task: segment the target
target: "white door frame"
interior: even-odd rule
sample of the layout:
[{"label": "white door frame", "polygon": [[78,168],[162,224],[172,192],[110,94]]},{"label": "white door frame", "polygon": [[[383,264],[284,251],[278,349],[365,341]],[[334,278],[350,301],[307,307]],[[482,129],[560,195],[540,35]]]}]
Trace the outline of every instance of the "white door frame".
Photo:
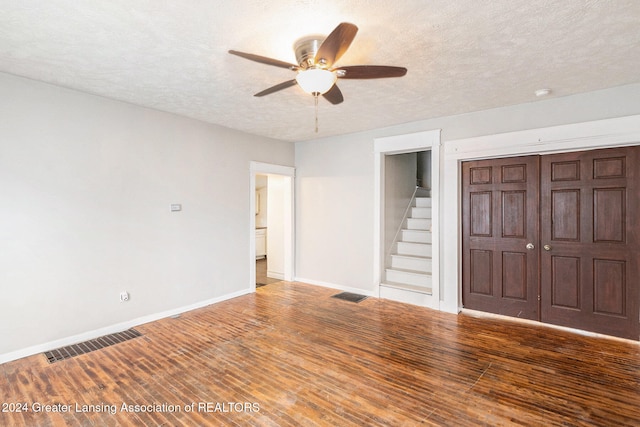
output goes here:
[{"label": "white door frame", "polygon": [[294,276],[294,244],[295,240],[294,215],[294,208],[295,204],[294,195],[295,168],[286,166],[250,161],[250,185],[249,234],[250,238],[249,243],[249,250],[250,280],[249,287],[250,291],[254,292],[256,288],[255,233],[255,221],[256,199],[255,195],[256,187],[256,175],[260,174],[267,175],[278,175],[285,178],[284,192],[285,204],[290,207],[284,210],[283,220],[284,238],[284,281],[292,281]]},{"label": "white door frame", "polygon": [[440,139],[441,129],[381,138],[376,138],[374,142],[374,193],[374,287],[380,297],[380,287],[385,260],[384,248],[385,200],[384,187],[385,180],[384,157],[389,155],[431,150],[432,184],[431,193],[432,203],[432,244],[434,249],[432,257],[432,294],[426,303],[429,308],[438,309],[440,300],[440,234],[439,230],[440,196]]}]

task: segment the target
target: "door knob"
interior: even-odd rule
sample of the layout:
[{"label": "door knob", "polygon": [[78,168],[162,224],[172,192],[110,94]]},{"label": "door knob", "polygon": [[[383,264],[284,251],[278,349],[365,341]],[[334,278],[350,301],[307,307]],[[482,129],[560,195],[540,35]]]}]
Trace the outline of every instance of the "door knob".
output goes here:
[{"label": "door knob", "polygon": [[533,250],[535,247],[533,243],[529,243],[526,245],[526,249],[531,250]]},{"label": "door knob", "polygon": [[552,249],[550,245],[546,244],[548,245],[544,245],[543,248],[546,251],[550,251]]}]

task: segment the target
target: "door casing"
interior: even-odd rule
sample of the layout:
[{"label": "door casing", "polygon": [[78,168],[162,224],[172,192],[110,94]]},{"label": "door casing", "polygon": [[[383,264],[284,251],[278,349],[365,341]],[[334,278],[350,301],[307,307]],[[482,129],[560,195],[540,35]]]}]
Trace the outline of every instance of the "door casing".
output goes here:
[{"label": "door casing", "polygon": [[462,309],[461,212],[461,161],[535,154],[546,154],[635,145],[640,141],[640,114],[623,117],[511,132],[499,133],[443,141],[441,173],[442,210],[448,214],[442,217],[441,234],[447,238],[442,240],[441,255],[441,281],[440,310],[456,314]]}]

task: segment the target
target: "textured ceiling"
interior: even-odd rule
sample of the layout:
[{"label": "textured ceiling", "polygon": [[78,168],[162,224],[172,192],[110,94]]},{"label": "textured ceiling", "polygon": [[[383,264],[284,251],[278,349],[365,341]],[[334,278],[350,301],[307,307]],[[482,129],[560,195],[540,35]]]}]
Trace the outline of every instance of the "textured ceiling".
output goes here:
[{"label": "textured ceiling", "polygon": [[[190,0],[178,1],[136,0],[85,1],[69,0],[0,0],[0,71],[190,117],[255,134],[290,141],[299,141],[383,127],[418,120],[540,100],[534,96],[535,89],[550,88],[554,97],[640,82],[640,0],[403,0],[391,3],[387,0]],[[259,99],[252,94],[294,77],[293,71],[252,62],[226,53],[230,48],[296,63],[292,47],[295,39],[312,34],[328,34],[339,22],[353,22],[360,29],[348,52],[338,61],[339,65],[373,64],[403,66],[409,69],[405,78],[338,81],[346,102],[333,106],[321,98],[319,108],[319,133],[314,133],[314,101],[296,86]]]}]

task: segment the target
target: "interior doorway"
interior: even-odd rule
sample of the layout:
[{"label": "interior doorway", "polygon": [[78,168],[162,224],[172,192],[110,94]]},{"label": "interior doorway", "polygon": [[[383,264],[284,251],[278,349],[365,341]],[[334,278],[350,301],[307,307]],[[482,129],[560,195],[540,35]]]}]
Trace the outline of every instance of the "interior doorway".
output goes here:
[{"label": "interior doorway", "polygon": [[255,290],[259,277],[262,285],[282,280],[291,281],[294,275],[294,168],[277,165],[255,162],[251,162],[250,173],[250,257],[250,289]]},{"label": "interior doorway", "polygon": [[256,174],[256,210],[255,214],[256,222],[255,226],[256,240],[256,288],[284,280],[284,212],[285,208],[284,197],[285,177],[281,175],[269,174]]},{"label": "interior doorway", "polygon": [[[374,197],[374,282],[378,288],[378,297],[439,309],[441,288],[440,275],[440,236],[439,232],[440,204],[439,178],[440,174],[440,130],[433,130],[410,134],[379,138],[374,142],[374,186],[376,190]],[[407,200],[405,188],[409,188],[409,199],[416,188],[416,181],[420,182],[419,186],[430,186],[430,206],[426,209],[421,205],[416,211],[428,210],[430,218],[420,218],[418,222],[428,222],[424,230],[428,236],[426,241],[420,238],[418,243],[428,243],[430,253],[419,252],[420,260],[406,260],[412,263],[412,270],[418,269],[420,276],[415,276],[410,272],[403,278],[413,277],[403,283],[390,279],[386,265],[389,258],[396,250],[397,244],[392,243],[397,233],[414,234],[402,231],[403,225],[413,214],[413,210],[401,200]],[[407,245],[403,243],[403,249],[415,250],[415,245]],[[405,220],[398,222],[397,218],[406,216]],[[418,286],[411,280],[418,278]],[[422,280],[427,276],[428,284]],[[402,167],[406,164],[410,169]]]}]

